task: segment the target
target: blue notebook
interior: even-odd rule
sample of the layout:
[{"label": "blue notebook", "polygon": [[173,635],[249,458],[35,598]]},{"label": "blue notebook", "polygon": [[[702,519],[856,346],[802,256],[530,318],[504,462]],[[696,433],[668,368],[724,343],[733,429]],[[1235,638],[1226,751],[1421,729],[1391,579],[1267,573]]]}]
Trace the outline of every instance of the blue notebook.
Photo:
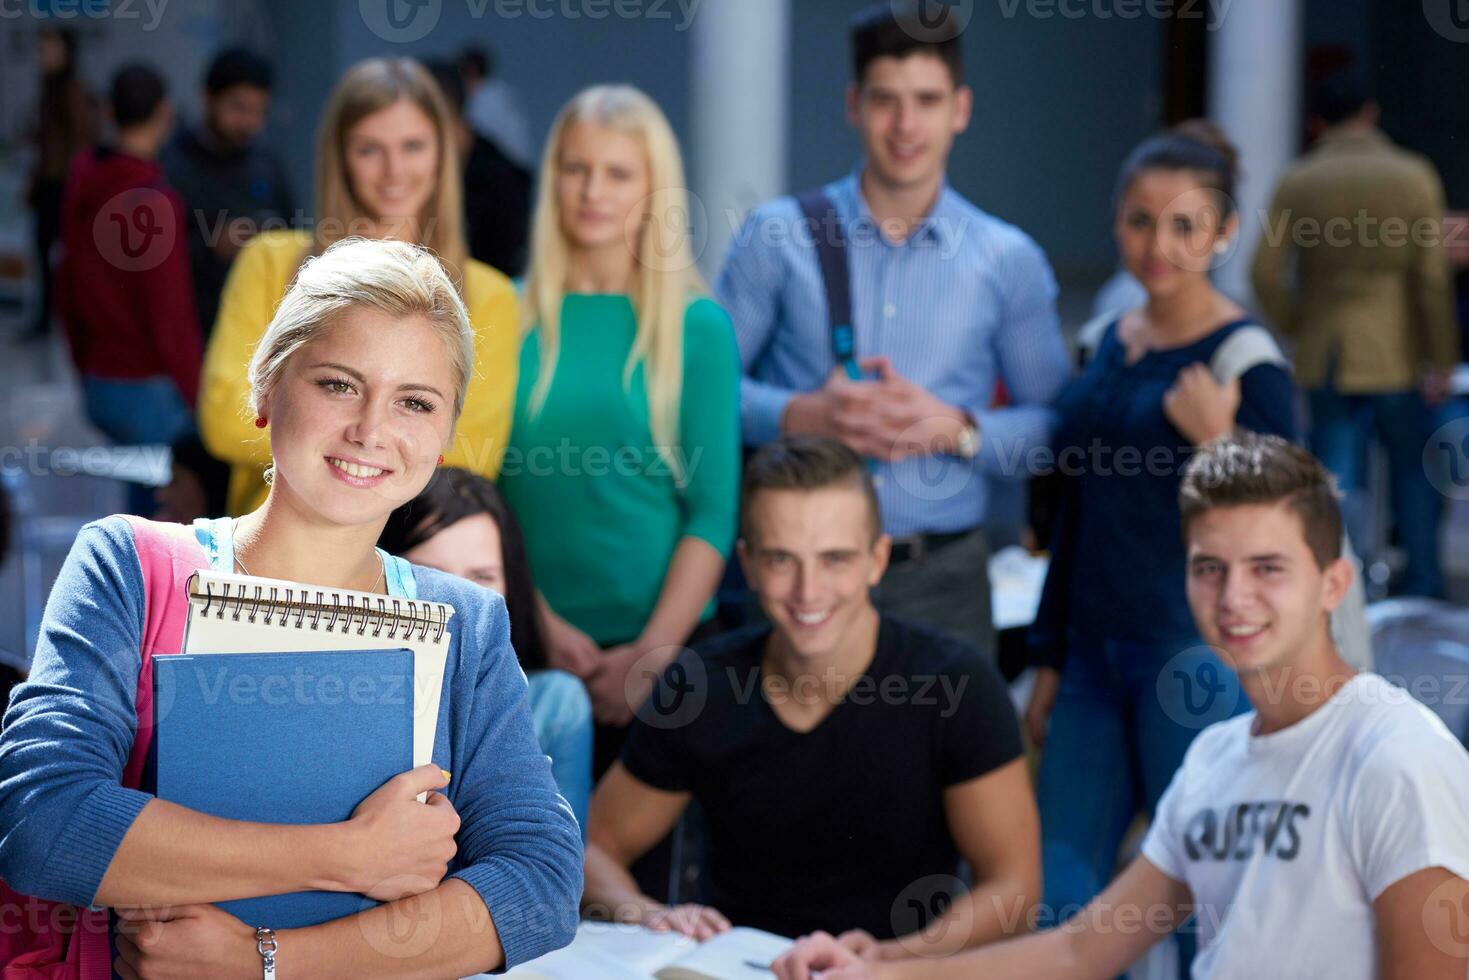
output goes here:
[{"label": "blue notebook", "polygon": [[[358,804],[390,778],[413,767],[413,653],[407,649],[292,653],[236,653],[166,656],[153,659],[156,728],[152,754],[158,797],[214,816],[265,823],[331,823],[347,820]],[[279,929],[304,927],[354,914],[378,903],[358,894],[323,892],[301,892],[219,903],[219,907],[250,925]]]}]

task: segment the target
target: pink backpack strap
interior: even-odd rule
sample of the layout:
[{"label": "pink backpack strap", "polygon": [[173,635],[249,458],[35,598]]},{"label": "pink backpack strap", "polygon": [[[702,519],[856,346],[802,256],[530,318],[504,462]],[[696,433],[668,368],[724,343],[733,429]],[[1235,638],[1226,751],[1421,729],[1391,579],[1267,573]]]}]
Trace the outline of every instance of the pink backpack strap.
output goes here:
[{"label": "pink backpack strap", "polygon": [[[209,567],[208,556],[189,526],[160,523],[128,516],[144,582],[145,618],[140,646],[141,664],[136,699],[137,730],[123,777],[123,786],[138,789],[153,733],[152,657],[181,653],[187,614],[187,582],[195,571]],[[107,910],[76,909],[76,924],[67,938],[65,960],[40,968],[46,972],[24,972],[23,964],[13,962],[5,971],[4,980],[12,977],[44,977],[48,980],[111,980],[112,969]]]},{"label": "pink backpack strap", "polygon": [[152,657],[181,653],[188,613],[187,582],[195,572],[209,567],[208,555],[190,527],[128,516],[143,577],[145,612],[141,648],[141,665],[136,696],[137,729],[133,747],[124,772],[123,786],[137,788],[153,735]]}]

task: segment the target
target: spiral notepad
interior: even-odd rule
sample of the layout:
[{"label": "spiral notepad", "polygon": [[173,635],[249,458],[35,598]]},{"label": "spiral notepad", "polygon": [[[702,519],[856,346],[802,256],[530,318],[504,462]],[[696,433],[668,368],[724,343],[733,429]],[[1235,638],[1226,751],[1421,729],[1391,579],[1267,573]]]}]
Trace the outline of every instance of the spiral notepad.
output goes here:
[{"label": "spiral notepad", "polygon": [[414,655],[414,704],[413,750],[414,766],[431,763],[450,636],[448,628],[454,609],[447,604],[403,599],[379,594],[318,587],[291,582],[203,570],[189,580],[189,609],[183,652],[187,654],[302,652],[356,650],[411,650]]}]

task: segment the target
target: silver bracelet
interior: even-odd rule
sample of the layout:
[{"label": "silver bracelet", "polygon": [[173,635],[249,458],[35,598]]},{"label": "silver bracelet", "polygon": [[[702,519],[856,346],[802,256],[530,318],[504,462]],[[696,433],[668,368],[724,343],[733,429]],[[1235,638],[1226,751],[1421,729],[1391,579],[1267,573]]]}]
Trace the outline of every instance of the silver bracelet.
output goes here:
[{"label": "silver bracelet", "polygon": [[273,930],[266,927],[258,927],[255,931],[257,950],[263,961],[263,971],[262,980],[276,980],[276,955],[278,951],[279,945]]}]

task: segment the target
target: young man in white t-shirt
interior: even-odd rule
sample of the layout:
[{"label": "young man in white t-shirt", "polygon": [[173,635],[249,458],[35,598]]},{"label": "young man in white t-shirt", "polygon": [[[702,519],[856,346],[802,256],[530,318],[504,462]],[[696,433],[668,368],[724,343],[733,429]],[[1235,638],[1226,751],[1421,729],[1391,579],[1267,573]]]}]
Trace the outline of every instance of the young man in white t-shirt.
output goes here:
[{"label": "young man in white t-shirt", "polygon": [[1328,616],[1346,594],[1354,569],[1340,555],[1341,513],[1329,475],[1314,457],[1278,438],[1243,434],[1205,445],[1186,469],[1181,492],[1190,608],[1203,635],[1236,671],[1255,711],[1210,727],[1197,738],[1162,800],[1140,856],[1095,900],[1061,928],[950,957],[880,962],[861,959],[821,933],[805,939],[772,967],[780,979],[953,978],[1048,980],[1114,977],[1193,913],[1200,935],[1193,977],[1262,980],[1465,980],[1469,965],[1469,755],[1433,713],[1375,674],[1358,674],[1339,655],[1329,636]]}]

